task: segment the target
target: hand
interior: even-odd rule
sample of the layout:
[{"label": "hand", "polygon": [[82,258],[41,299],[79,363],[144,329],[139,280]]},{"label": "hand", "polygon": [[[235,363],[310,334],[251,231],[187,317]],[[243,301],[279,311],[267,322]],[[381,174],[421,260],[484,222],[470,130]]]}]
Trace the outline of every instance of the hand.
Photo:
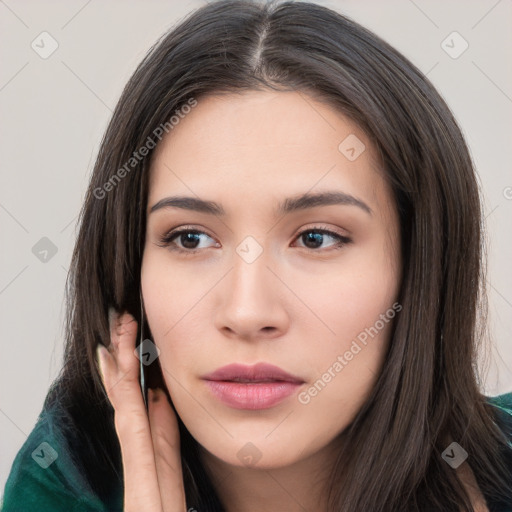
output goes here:
[{"label": "hand", "polygon": [[137,333],[137,322],[128,312],[119,316],[116,312],[111,319],[110,330],[111,344],[108,350],[101,343],[97,348],[97,357],[104,386],[114,410],[115,428],[119,439],[122,456],[124,479],[124,512],[186,512],[186,504],[181,462],[179,432],[176,415],[162,390],[155,394],[152,389],[148,389],[148,412],[146,412],[139,380],[139,360],[135,354],[135,341]]}]

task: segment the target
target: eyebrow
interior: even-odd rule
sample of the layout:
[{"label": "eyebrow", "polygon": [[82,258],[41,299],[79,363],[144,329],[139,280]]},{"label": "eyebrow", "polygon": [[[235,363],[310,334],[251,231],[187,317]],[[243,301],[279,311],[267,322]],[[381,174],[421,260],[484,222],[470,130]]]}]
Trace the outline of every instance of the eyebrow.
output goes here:
[{"label": "eyebrow", "polygon": [[[285,199],[278,207],[276,213],[278,215],[285,215],[297,211],[320,206],[339,205],[344,205],[355,206],[361,209],[370,215],[372,214],[371,208],[363,201],[347,193],[336,191],[328,191],[319,193],[307,193]],[[227,214],[221,204],[215,202],[201,199],[196,197],[177,196],[163,198],[153,205],[150,210],[150,214],[158,210],[166,208],[176,208],[219,216],[224,216]]]}]

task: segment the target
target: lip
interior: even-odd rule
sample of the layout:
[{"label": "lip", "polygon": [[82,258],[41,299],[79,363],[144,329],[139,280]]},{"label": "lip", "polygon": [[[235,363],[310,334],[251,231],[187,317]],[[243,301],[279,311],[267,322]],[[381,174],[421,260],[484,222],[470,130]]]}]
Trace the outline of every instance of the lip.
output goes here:
[{"label": "lip", "polygon": [[219,368],[213,372],[202,377],[203,379],[213,381],[238,381],[242,380],[257,381],[282,381],[296,383],[304,383],[302,379],[288,373],[282,369],[274,365],[266,363],[258,363],[252,366],[235,363]]},{"label": "lip", "polygon": [[233,408],[250,410],[265,409],[276,405],[292,394],[303,384],[304,380],[288,373],[279,367],[266,363],[260,363],[250,366],[235,363],[220,368],[202,378],[214,396]]}]

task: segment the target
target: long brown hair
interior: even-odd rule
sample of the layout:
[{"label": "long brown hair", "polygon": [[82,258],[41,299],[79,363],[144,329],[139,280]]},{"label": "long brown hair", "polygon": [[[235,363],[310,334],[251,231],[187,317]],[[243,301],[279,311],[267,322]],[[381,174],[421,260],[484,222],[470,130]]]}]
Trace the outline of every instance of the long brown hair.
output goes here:
[{"label": "long brown hair", "polygon": [[[232,93],[267,88],[277,90],[307,92],[348,116],[366,132],[379,154],[383,172],[391,185],[400,218],[403,265],[399,303],[404,307],[396,319],[387,358],[372,393],[349,427],[341,435],[339,458],[329,486],[329,510],[348,512],[382,512],[439,510],[448,511],[473,510],[468,496],[456,473],[440,456],[452,440],[460,444],[469,455],[469,462],[483,495],[505,502],[512,477],[505,464],[507,441],[495,422],[494,410],[480,391],[475,362],[482,335],[476,319],[485,313],[482,255],[482,217],[476,175],[463,136],[446,104],[425,76],[401,54],[359,24],[327,8],[312,3],[221,0],[194,11],[153,46],[126,85],[103,138],[80,217],[80,229],[72,259],[67,288],[66,350],[63,370],[46,397],[45,408],[58,403],[74,457],[96,494],[106,501],[122,483],[121,455],[113,423],[113,411],[102,387],[94,354],[98,342],[109,345],[108,307],[126,310],[140,319],[140,273],[145,234],[145,215],[152,148],[147,157],[133,160],[135,151],[155,139],[155,132],[189,101],[213,93]],[[223,509],[198,456],[197,444],[180,420],[187,504],[203,512]]]}]

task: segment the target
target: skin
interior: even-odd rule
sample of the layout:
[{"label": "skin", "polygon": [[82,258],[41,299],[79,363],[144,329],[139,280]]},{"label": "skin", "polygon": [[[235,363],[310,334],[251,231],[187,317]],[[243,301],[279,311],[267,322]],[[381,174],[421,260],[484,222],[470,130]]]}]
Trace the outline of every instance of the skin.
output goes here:
[{"label": "skin", "polygon": [[[160,357],[164,378],[175,406],[187,428],[203,448],[203,459],[217,479],[220,496],[234,510],[315,509],[324,494],[311,477],[313,467],[326,476],[332,463],[332,446],[337,435],[351,422],[375,383],[385,353],[390,323],[316,396],[307,404],[301,404],[295,396],[265,411],[237,411],[213,397],[199,377],[231,362],[250,364],[266,360],[305,380],[307,390],[350,346],[354,337],[377,321],[395,302],[400,278],[398,220],[389,189],[378,171],[369,140],[358,127],[327,106],[297,92],[251,92],[240,95],[203,98],[158,147],[152,163],[148,204],[147,234],[142,267],[142,289],[147,317]],[[341,191],[363,200],[373,213],[353,205],[321,206],[276,217],[274,207],[287,196],[331,190]],[[160,199],[175,195],[195,196],[223,204],[226,218],[172,208],[149,212]],[[200,251],[191,257],[157,245],[168,230],[183,226],[206,232],[195,242]],[[336,239],[327,236],[312,249],[300,232],[320,226],[349,237],[353,241],[336,251]],[[257,240],[264,252],[250,265],[235,250],[248,234]],[[352,162],[337,147],[349,134],[355,134],[368,148]],[[255,468],[246,467],[236,454],[251,442],[262,456]],[[183,237],[174,240],[174,246],[183,247]]]},{"label": "skin", "polygon": [[[306,405],[297,398],[328,371],[362,331],[375,325],[396,301],[401,277],[399,226],[395,205],[368,137],[349,119],[308,95],[296,92],[252,91],[244,94],[206,97],[165,137],[156,149],[152,159],[141,283],[145,310],[168,391],[180,417],[201,448],[201,457],[228,512],[327,510],[324,485],[334,462],[339,434],[350,424],[373,388],[384,361],[392,322],[388,322]],[[150,406],[148,423],[138,385],[138,360],[134,355],[136,324],[132,317],[125,315],[114,321],[112,338],[118,341],[111,353],[100,349],[107,391],[116,411],[116,426],[121,442],[128,494],[131,482],[146,482],[144,500],[136,491],[125,497],[125,510],[185,510],[176,418],[165,398]],[[253,364],[264,360],[306,381],[297,393],[269,409],[256,411],[233,409],[212,396],[201,376],[229,363]],[[276,216],[275,206],[289,196],[333,190],[349,194],[366,204],[372,213],[352,204],[319,206]],[[165,196],[192,196],[222,204],[226,216],[166,207],[149,212]],[[366,149],[352,162],[337,147],[351,133],[364,143]],[[328,229],[351,240],[336,250],[338,239],[326,235],[314,246],[303,233],[314,228]],[[246,236],[254,237],[262,253],[250,264],[236,252]],[[184,228],[203,232],[193,240],[178,236],[166,247],[160,241],[169,231]],[[249,442],[260,459],[248,466],[238,452],[246,453]],[[173,248],[198,251],[191,256]],[[147,471],[139,469],[143,460]]]},{"label": "skin", "polygon": [[108,349],[99,343],[97,350],[97,359],[102,380],[109,399],[114,409],[114,424],[120,444],[123,467],[124,489],[124,512],[185,512],[186,506],[180,456],[179,431],[176,417],[165,397],[159,396],[155,403],[152,390],[148,390],[148,414],[145,408],[140,389],[138,360],[134,355],[137,326],[135,319],[129,314],[120,315],[114,311],[110,318],[110,334],[111,342]]}]

